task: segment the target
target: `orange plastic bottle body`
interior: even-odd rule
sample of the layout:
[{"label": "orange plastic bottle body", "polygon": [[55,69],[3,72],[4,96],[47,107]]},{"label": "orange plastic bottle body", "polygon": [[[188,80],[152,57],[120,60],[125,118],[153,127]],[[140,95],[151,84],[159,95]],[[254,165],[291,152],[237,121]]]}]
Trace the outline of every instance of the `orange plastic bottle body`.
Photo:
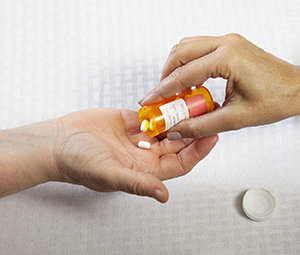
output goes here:
[{"label": "orange plastic bottle body", "polygon": [[149,123],[149,128],[145,132],[148,136],[153,137],[165,131],[183,119],[196,116],[213,111],[214,107],[213,99],[209,91],[205,87],[201,86],[193,90],[189,90],[183,93],[171,97],[163,100],[163,101],[146,106],[139,109],[138,114],[139,120],[141,124],[146,119]]}]

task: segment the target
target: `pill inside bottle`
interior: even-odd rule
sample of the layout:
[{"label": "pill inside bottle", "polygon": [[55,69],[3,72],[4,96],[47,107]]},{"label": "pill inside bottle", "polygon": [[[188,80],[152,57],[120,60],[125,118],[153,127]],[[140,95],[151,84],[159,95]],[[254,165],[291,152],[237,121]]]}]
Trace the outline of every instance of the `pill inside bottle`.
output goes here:
[{"label": "pill inside bottle", "polygon": [[173,96],[162,101],[143,107],[139,109],[138,114],[139,120],[141,125],[140,128],[141,131],[146,133],[148,136],[153,137],[169,129],[179,122],[184,119],[191,118],[213,111],[214,107],[213,99],[210,93],[207,88],[201,86],[195,89],[187,91],[178,95]]},{"label": "pill inside bottle", "polygon": [[146,132],[149,128],[149,123],[146,119],[144,120],[143,120],[141,124],[140,129],[142,132]]}]

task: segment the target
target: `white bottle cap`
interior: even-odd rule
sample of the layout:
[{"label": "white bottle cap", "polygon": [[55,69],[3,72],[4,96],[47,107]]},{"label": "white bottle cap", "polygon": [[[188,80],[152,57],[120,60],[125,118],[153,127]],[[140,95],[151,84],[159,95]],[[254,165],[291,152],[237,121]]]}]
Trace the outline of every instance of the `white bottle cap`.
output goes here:
[{"label": "white bottle cap", "polygon": [[244,195],[242,204],[244,213],[251,219],[255,221],[264,221],[271,217],[276,207],[276,201],[273,195],[268,191],[264,189],[258,188],[254,188],[249,190]]}]

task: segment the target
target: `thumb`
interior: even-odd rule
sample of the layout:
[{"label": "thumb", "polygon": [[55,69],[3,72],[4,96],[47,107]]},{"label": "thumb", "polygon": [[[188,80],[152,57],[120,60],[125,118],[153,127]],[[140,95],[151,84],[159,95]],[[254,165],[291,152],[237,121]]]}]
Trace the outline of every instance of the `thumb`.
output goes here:
[{"label": "thumb", "polygon": [[226,105],[226,106],[218,108],[212,112],[197,117],[184,120],[180,122],[173,127],[169,130],[167,135],[170,140],[175,140],[183,138],[199,138],[208,136],[216,134],[222,132],[232,130],[236,130],[246,126],[243,120],[239,119],[240,114],[240,110],[236,107],[231,107]]},{"label": "thumb", "polygon": [[158,201],[163,203],[167,202],[169,196],[168,191],[164,184],[156,177],[150,174],[142,172],[138,172],[131,169],[123,169],[122,174],[117,176],[116,184],[120,191],[123,191],[132,194],[143,196],[153,197]]}]

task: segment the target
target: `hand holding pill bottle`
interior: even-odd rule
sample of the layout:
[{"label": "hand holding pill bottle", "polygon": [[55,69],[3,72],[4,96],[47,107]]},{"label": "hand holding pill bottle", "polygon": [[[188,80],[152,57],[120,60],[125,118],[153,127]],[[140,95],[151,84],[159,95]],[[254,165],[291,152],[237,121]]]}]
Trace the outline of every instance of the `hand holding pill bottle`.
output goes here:
[{"label": "hand holding pill bottle", "polygon": [[140,106],[149,105],[162,100],[182,89],[205,83],[210,78],[214,79],[219,77],[226,80],[225,99],[221,107],[206,115],[193,121],[187,120],[181,122],[168,131],[168,137],[172,140],[184,138],[200,138],[227,131],[236,130],[247,127],[269,124],[300,114],[300,66],[295,65],[278,58],[255,45],[239,34],[229,34],[222,36],[200,36],[184,38],[173,47],[163,67],[159,84],[139,101]]},{"label": "hand holding pill bottle", "polygon": [[167,98],[160,102],[145,106],[139,109],[138,114],[139,120],[141,124],[141,131],[145,132],[148,136],[153,137],[169,129],[179,122],[184,119],[191,118],[213,111],[214,107],[213,99],[210,93],[206,87],[200,86],[200,87],[186,91],[180,94]]}]

